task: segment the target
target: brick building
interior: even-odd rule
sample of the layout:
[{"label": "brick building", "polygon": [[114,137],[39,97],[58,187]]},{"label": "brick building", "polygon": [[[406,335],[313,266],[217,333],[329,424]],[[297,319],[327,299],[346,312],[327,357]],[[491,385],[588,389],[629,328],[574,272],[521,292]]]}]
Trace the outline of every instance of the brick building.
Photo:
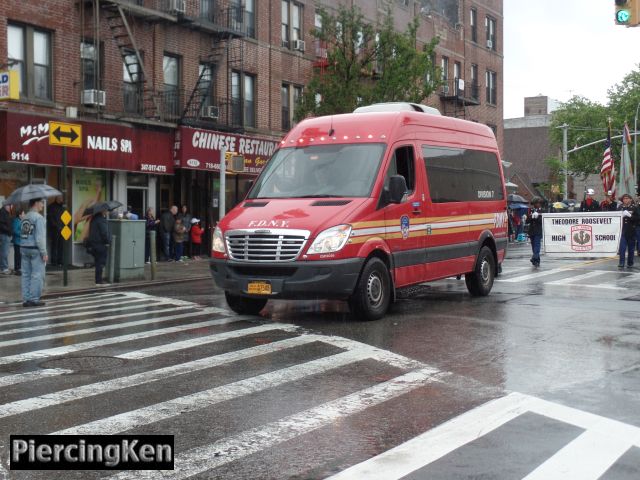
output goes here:
[{"label": "brick building", "polygon": [[[0,72],[18,71],[19,99],[0,99],[0,197],[6,196],[16,187],[29,182],[45,182],[62,189],[61,148],[48,145],[48,122],[54,119],[82,126],[82,148],[68,148],[67,201],[74,214],[74,240],[81,241],[82,213],[86,205],[98,199],[117,199],[142,216],[148,206],[160,211],[172,204],[184,204],[209,227],[219,216],[217,198],[221,154],[244,163],[244,170],[229,172],[226,183],[226,206],[237,203],[292,122],[296,101],[315,67],[322,63],[323,49],[315,43],[311,31],[317,23],[316,7],[336,8],[337,0],[49,0],[42,2],[0,2]],[[446,84],[424,102],[437,107],[445,114],[462,117],[492,126],[502,146],[502,30],[502,0],[352,0],[372,23],[391,4],[398,29],[415,16],[420,16],[419,42],[428,42],[435,34],[440,37],[435,60],[442,68]],[[76,245],[73,258],[82,261],[82,250]]]}]

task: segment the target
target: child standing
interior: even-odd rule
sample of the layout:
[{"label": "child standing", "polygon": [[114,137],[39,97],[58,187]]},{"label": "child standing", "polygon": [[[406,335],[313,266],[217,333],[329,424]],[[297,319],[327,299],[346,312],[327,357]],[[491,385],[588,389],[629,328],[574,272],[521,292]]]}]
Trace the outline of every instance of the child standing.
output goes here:
[{"label": "child standing", "polygon": [[175,247],[175,261],[182,263],[183,247],[185,236],[186,229],[182,222],[182,218],[176,218],[174,227],[173,236],[174,243]]},{"label": "child standing", "polygon": [[192,253],[192,259],[199,259],[201,254],[201,250],[202,238],[203,230],[200,224],[200,220],[194,217],[191,221],[192,224],[190,232],[191,241],[193,246]]}]

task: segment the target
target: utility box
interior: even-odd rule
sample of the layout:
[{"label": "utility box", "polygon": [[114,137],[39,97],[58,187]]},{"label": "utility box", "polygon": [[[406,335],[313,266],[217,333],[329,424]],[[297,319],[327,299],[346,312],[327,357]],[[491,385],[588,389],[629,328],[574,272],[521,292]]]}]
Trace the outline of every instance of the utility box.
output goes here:
[{"label": "utility box", "polygon": [[[139,279],[144,279],[144,263],[146,224],[145,220],[128,220],[112,219],[108,221],[111,234],[115,237],[115,258],[113,263],[114,267],[114,280],[117,282],[124,280]],[[110,275],[109,266],[112,262],[108,260],[107,265],[107,274]]]}]

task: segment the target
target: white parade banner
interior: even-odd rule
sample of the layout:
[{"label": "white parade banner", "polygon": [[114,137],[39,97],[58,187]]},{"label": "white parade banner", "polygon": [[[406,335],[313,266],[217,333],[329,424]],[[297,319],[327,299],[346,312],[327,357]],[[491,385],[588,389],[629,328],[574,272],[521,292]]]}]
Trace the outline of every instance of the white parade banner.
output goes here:
[{"label": "white parade banner", "polygon": [[593,257],[607,257],[617,255],[621,232],[621,212],[605,212],[593,213],[583,212],[581,213],[555,213],[543,214],[543,246],[545,254],[552,256]]}]

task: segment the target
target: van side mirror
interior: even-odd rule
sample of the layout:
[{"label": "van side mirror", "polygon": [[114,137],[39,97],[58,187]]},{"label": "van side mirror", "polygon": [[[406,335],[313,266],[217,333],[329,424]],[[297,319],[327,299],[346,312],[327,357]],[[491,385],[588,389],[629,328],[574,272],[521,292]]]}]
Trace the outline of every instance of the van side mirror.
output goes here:
[{"label": "van side mirror", "polygon": [[388,189],[389,193],[388,198],[390,203],[401,203],[407,191],[407,187],[406,182],[404,176],[398,175],[392,175],[389,180],[389,185]]}]

